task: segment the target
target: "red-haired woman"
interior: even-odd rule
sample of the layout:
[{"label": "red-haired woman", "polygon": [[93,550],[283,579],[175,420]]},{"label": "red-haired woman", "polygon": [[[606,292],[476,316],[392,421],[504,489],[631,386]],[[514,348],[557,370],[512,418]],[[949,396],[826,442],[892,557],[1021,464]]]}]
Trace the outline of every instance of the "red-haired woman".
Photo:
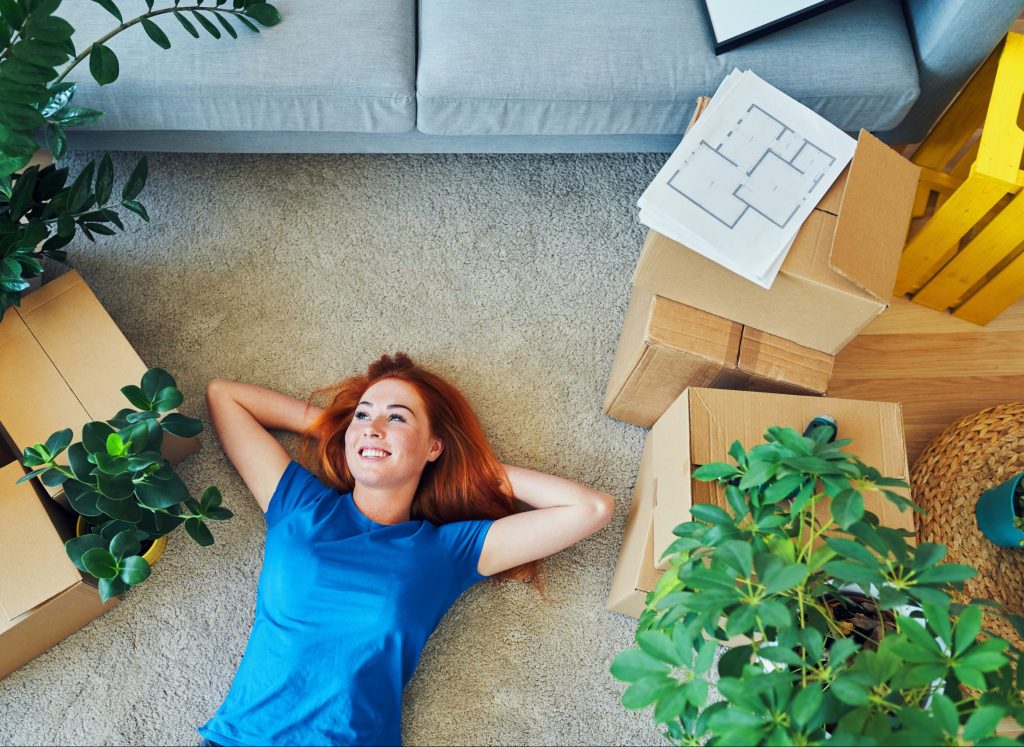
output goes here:
[{"label": "red-haired woman", "polygon": [[[209,411],[225,451],[266,515],[267,535],[252,632],[228,695],[216,714],[199,731],[205,745],[400,744],[401,693],[414,671],[427,638],[462,592],[487,577],[517,578],[541,586],[541,559],[568,547],[604,527],[615,507],[611,496],[558,477],[498,463],[471,408],[459,389],[400,354],[380,358],[363,374],[312,394],[333,394],[326,409],[252,385],[214,379],[207,388]],[[311,458],[319,477],[294,461],[267,429],[281,429],[303,434],[302,456]],[[536,510],[517,511],[516,499]]]}]

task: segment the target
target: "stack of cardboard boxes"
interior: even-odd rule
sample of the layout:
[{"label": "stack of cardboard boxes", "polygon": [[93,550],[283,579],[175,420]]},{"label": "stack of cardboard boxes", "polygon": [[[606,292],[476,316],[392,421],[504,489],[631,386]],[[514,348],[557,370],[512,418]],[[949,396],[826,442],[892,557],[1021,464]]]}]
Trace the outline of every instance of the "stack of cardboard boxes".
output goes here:
[{"label": "stack of cardboard boxes", "polygon": [[853,159],[801,227],[771,289],[764,289],[652,230],[648,234],[634,274],[632,296],[609,379],[604,406],[607,415],[649,428],[688,385],[791,393],[826,394],[835,355],[888,306],[909,222],[919,169],[869,133],[861,132]]},{"label": "stack of cardboard boxes", "polygon": [[[46,487],[37,479],[15,484],[28,471],[19,463],[24,449],[45,441],[55,431],[72,428],[75,442],[80,439],[82,426],[91,421],[108,419],[129,404],[120,391],[121,386],[139,383],[147,367],[78,273],[72,270],[22,298],[21,306],[8,309],[0,323],[0,441],[4,447],[0,451],[0,674],[2,678],[119,603],[116,597],[101,605],[95,578],[78,570],[66,555],[64,542],[75,537],[75,518],[60,487]],[[174,464],[199,448],[199,437],[182,439],[167,435],[163,442],[162,454]]]},{"label": "stack of cardboard boxes", "polygon": [[[861,131],[853,159],[799,231],[771,289],[764,289],[652,230],[648,234],[633,279],[632,296],[607,387],[604,408],[607,415],[652,429],[647,439],[608,608],[636,616],[661,572],[661,556],[671,543],[673,527],[688,520],[692,502],[725,502],[708,484],[691,481],[692,468],[710,461],[728,461],[727,449],[735,439],[748,446],[760,443],[767,426],[789,426],[801,432],[812,417],[826,411],[839,421],[840,438],[854,438],[850,448],[867,463],[894,477],[908,478],[900,406],[891,404],[824,399],[835,355],[888,306],[906,237],[919,169],[867,132]],[[912,519],[883,500],[869,501],[869,508],[892,525],[913,529]]]}]

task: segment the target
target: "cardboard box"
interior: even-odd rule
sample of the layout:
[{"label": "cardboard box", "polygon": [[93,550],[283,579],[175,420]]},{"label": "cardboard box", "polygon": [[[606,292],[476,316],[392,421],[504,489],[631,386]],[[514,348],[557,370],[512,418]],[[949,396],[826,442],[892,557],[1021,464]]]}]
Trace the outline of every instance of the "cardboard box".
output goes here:
[{"label": "cardboard box", "polygon": [[826,392],[832,374],[833,356],[806,348],[761,331],[660,296],[640,288],[634,287],[605,394],[604,411],[609,416],[649,428],[687,386],[741,389],[812,395]]},{"label": "cardboard box", "polygon": [[[738,438],[747,448],[763,441],[763,432],[769,425],[787,425],[802,430],[810,418],[826,410],[838,419],[841,437],[855,439],[848,449],[888,476],[907,478],[907,465],[902,439],[902,419],[899,405],[893,404],[690,388],[674,404],[647,436],[607,604],[609,610],[639,618],[647,595],[655,587],[663,571],[657,561],[675,538],[670,531],[678,524],[690,520],[689,507],[695,501],[725,505],[724,496],[713,484],[690,480],[692,466],[713,461],[728,461],[727,448]],[[865,495],[865,505],[888,526],[915,530],[911,512],[901,512],[881,495]],[[690,454],[691,459],[680,459],[679,454]]]},{"label": "cardboard box", "polygon": [[[648,437],[652,444],[653,473],[657,486],[657,497],[653,511],[653,555],[656,567],[668,567],[659,560],[674,540],[673,530],[677,525],[691,520],[690,508],[693,503],[711,503],[727,508],[724,492],[717,484],[692,480],[691,473],[697,467],[711,462],[730,461],[727,450],[736,439],[748,449],[762,442],[765,430],[771,426],[791,427],[801,432],[815,415],[826,413],[837,419],[840,438],[850,438],[853,442],[845,449],[886,476],[907,480],[909,476],[900,404],[698,388],[689,388],[677,399],[654,425]],[[883,525],[915,531],[911,510],[901,511],[881,494],[865,494],[865,508],[878,515]]]},{"label": "cardboard box", "polygon": [[747,377],[742,387],[726,387],[757,391],[811,395],[825,395],[831,379],[835,356],[808,348],[760,330],[747,326],[743,330],[736,370]]},{"label": "cardboard box", "polygon": [[[0,378],[4,383],[0,390],[0,426],[17,454],[36,443],[44,443],[53,432],[70,427],[74,432],[73,442],[81,439],[81,427],[90,421],[110,419],[121,409],[132,406],[120,391],[122,386],[139,383],[147,367],[77,271],[69,271],[22,298],[20,307],[11,307],[0,322]],[[165,434],[161,453],[173,464],[199,449],[199,437],[184,439]],[[46,488],[51,496],[67,507],[61,487]]]},{"label": "cardboard box", "polygon": [[662,572],[655,568],[653,549],[653,510],[655,502],[655,481],[653,472],[652,441],[649,436],[645,444],[633,494],[607,604],[608,609],[638,618],[642,612],[647,594],[654,589]]},{"label": "cardboard box", "polygon": [[120,601],[116,596],[105,604],[101,603],[95,579],[77,569],[67,556],[63,542],[74,537],[74,518],[47,496],[38,480],[30,480],[20,485],[15,484],[26,472],[18,462],[11,462],[0,468],[0,678],[6,676],[102,614],[118,605]]},{"label": "cardboard box", "polygon": [[657,294],[774,335],[812,349],[835,355],[888,306],[910,219],[920,169],[862,129],[852,161],[801,227],[772,287],[766,290],[654,231],[649,231],[633,279],[633,284]]}]

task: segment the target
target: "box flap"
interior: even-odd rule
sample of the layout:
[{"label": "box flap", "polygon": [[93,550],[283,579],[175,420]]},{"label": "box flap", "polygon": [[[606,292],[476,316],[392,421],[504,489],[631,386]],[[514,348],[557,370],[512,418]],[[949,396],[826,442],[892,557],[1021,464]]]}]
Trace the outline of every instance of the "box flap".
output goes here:
[{"label": "box flap", "polygon": [[22,316],[33,312],[38,308],[71,289],[80,283],[84,282],[80,274],[74,269],[69,271],[44,283],[37,289],[23,296],[19,305],[15,310]]},{"label": "box flap", "polygon": [[638,617],[642,610],[646,593],[654,587],[660,574],[654,568],[651,556],[653,544],[651,515],[653,507],[655,484],[653,473],[652,441],[649,437],[645,443],[628,514],[608,600],[608,609]]},{"label": "box flap", "polygon": [[[9,311],[0,324],[0,382],[0,421],[19,453],[25,448],[37,443],[44,443],[53,432],[69,427],[77,434],[91,418],[24,322],[20,315]],[[62,488],[55,487],[46,489],[55,496],[62,492]],[[26,396],[32,392],[45,392],[45,396]]]},{"label": "box flap", "polygon": [[691,520],[690,511],[693,499],[691,491],[691,443],[694,428],[691,398],[688,393],[695,390],[688,388],[669,407],[657,421],[648,435],[648,441],[653,443],[652,453],[654,478],[657,486],[653,507],[654,529],[655,567],[662,569],[668,566],[662,559],[662,555],[675,539],[673,531],[677,525]]},{"label": "box flap", "polygon": [[886,476],[908,478],[900,406],[892,403],[764,393],[690,388],[689,392],[692,404],[691,453],[693,464],[700,465],[715,461],[729,461],[728,449],[734,440],[738,440],[747,447],[762,442],[765,429],[774,425],[793,428],[801,432],[812,418],[820,414],[828,414],[837,419],[840,437],[853,439],[847,450],[861,458],[866,464],[877,468]]},{"label": "box flap", "polygon": [[[829,414],[837,419],[840,437],[853,439],[847,450],[886,476],[907,480],[908,474],[901,408],[898,404],[888,403],[699,388],[688,388],[655,425],[649,437],[655,439],[655,469],[658,480],[657,503],[654,512],[655,559],[659,559],[675,538],[671,530],[679,523],[690,520],[690,509],[693,502],[710,502],[726,507],[723,490],[691,480],[691,467],[719,461],[732,462],[727,451],[736,439],[747,448],[762,442],[764,431],[771,425],[791,427],[801,432],[815,415]],[[865,507],[877,514],[887,526],[915,530],[911,511],[901,511],[881,496],[865,493]],[[686,427],[687,420],[680,417],[679,405],[687,405],[689,439],[686,447],[691,460],[680,458],[682,435],[676,431]],[[671,456],[666,466],[658,459],[664,452]]]},{"label": "box flap", "polygon": [[77,272],[68,272],[25,297],[19,314],[91,417],[98,420],[109,418],[128,404],[120,390],[125,384],[138,383],[147,369],[142,360],[89,287]]},{"label": "box flap", "polygon": [[0,609],[7,620],[11,620],[80,582],[83,577],[67,556],[62,539],[53,525],[43,503],[50,498],[37,492],[34,480],[19,485],[15,484],[26,472],[16,461],[0,469]]},{"label": "box flap", "polygon": [[843,195],[829,264],[834,270],[868,292],[877,299],[887,303],[892,294],[900,257],[906,240],[920,169],[866,131],[861,129],[855,154],[849,168],[849,174]]}]

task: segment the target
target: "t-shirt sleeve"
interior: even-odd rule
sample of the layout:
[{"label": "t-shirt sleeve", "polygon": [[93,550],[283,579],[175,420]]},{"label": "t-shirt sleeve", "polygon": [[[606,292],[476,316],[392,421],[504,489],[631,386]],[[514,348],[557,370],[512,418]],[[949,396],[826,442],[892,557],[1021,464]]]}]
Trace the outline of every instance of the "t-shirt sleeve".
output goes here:
[{"label": "t-shirt sleeve", "polygon": [[328,488],[322,484],[316,476],[294,460],[291,460],[286,467],[270,500],[266,514],[267,525],[271,526],[284,516],[307,505],[314,503]]},{"label": "t-shirt sleeve", "polygon": [[457,576],[462,583],[463,589],[489,577],[479,573],[477,569],[485,540],[493,520],[467,520],[441,525],[441,535],[450,559],[455,568]]}]

